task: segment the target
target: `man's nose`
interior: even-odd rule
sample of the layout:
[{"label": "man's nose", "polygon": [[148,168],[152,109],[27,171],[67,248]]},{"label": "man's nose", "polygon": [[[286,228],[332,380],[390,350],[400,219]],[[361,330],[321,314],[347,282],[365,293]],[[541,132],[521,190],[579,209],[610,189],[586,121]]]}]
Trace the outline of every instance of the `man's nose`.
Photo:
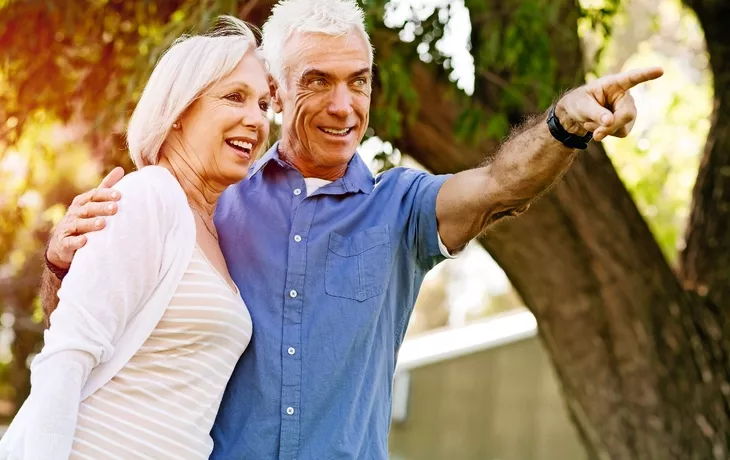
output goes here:
[{"label": "man's nose", "polygon": [[331,115],[342,118],[346,118],[353,112],[352,103],[352,96],[349,88],[345,83],[336,85],[332,94],[332,98],[328,107],[328,113]]}]

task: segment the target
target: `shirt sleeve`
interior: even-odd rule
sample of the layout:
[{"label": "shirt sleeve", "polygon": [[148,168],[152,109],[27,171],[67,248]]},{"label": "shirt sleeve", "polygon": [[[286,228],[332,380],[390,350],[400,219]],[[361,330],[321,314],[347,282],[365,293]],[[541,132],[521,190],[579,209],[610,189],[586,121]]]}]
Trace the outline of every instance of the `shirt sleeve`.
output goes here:
[{"label": "shirt sleeve", "polygon": [[32,431],[24,435],[23,449],[24,457],[40,460],[67,459],[70,455],[76,428],[81,391],[94,367],[109,360],[115,351],[115,344],[123,332],[128,321],[139,309],[155,288],[160,275],[164,234],[161,230],[165,218],[160,197],[155,192],[146,175],[137,173],[127,177],[116,186],[122,194],[118,213],[107,220],[107,227],[100,231],[89,234],[87,244],[76,253],[71,268],[58,293],[59,305],[50,318],[51,326],[44,334],[44,347],[31,364],[30,420],[27,425]]},{"label": "shirt sleeve", "polygon": [[455,252],[450,252],[443,242],[441,238],[439,232],[438,237],[438,242],[441,254],[444,258],[449,259],[457,259],[461,254],[466,247],[453,251]]},{"label": "shirt sleeve", "polygon": [[440,239],[436,214],[436,199],[443,184],[451,175],[435,175],[413,170],[408,170],[403,174],[407,177],[412,179],[406,197],[406,203],[410,212],[407,228],[409,244],[414,252],[418,262],[424,269],[430,269],[445,258],[448,250],[442,251],[443,244]]}]

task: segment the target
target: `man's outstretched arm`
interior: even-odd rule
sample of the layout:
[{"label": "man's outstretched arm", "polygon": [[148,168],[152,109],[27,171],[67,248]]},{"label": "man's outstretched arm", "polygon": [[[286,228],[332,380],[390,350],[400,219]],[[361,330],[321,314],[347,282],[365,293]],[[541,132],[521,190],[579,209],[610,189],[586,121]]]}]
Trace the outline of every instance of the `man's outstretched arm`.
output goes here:
[{"label": "man's outstretched arm", "polygon": [[[109,216],[116,213],[120,193],[111,189],[124,175],[124,171],[120,166],[112,170],[101,182],[98,188],[86,192],[75,197],[66,214],[54,229],[46,249],[46,266],[41,277],[40,297],[46,325],[48,328],[50,315],[58,305],[57,293],[60,288],[62,273],[69,269],[75,252],[86,244],[86,233],[101,230],[106,225],[103,216]],[[49,265],[53,266],[58,276],[49,269]]]},{"label": "man's outstretched arm", "polygon": [[[574,160],[578,150],[566,146],[550,134],[546,113],[528,120],[515,130],[500,147],[493,160],[477,168],[456,174],[444,183],[437,198],[436,209],[440,237],[449,250],[458,250],[487,229],[491,224],[504,217],[523,213],[534,200],[546,192],[565,172]],[[637,111],[628,89],[641,83],[661,77],[663,71],[659,68],[648,68],[604,77],[567,93],[554,106],[555,115],[562,127],[570,133],[580,137],[592,131],[594,140],[599,141],[608,136],[625,137],[633,126]]]}]

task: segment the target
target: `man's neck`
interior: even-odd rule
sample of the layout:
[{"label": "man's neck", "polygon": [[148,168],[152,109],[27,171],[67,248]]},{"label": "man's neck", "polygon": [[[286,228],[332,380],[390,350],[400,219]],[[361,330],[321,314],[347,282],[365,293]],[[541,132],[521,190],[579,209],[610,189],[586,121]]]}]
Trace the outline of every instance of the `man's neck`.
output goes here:
[{"label": "man's neck", "polygon": [[344,176],[347,170],[347,164],[330,167],[326,167],[319,165],[313,165],[305,160],[312,156],[304,152],[299,153],[295,153],[293,149],[286,147],[282,141],[278,147],[279,158],[300,172],[304,178],[313,178],[334,181]]}]

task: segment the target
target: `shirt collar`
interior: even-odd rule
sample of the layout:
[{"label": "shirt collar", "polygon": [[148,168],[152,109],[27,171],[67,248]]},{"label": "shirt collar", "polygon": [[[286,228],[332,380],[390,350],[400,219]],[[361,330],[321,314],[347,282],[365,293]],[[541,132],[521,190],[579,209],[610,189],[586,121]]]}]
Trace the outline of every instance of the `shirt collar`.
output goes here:
[{"label": "shirt collar", "polygon": [[[368,194],[374,189],[374,177],[370,170],[357,152],[353,156],[348,165],[345,175],[330,185],[334,187],[338,185],[342,186],[344,192],[355,193],[361,191]],[[279,156],[278,150],[279,142],[277,141],[260,159],[255,162],[251,168],[250,175],[252,177],[264,168],[268,163],[273,161],[282,167],[291,168],[291,166],[282,160]]]},{"label": "shirt collar", "polygon": [[286,166],[285,162],[279,158],[278,152],[278,148],[279,142],[277,141],[263,156],[254,162],[249,173],[249,176],[253,176],[259,172],[265,166],[271,161],[275,161],[277,163],[281,166]]}]

